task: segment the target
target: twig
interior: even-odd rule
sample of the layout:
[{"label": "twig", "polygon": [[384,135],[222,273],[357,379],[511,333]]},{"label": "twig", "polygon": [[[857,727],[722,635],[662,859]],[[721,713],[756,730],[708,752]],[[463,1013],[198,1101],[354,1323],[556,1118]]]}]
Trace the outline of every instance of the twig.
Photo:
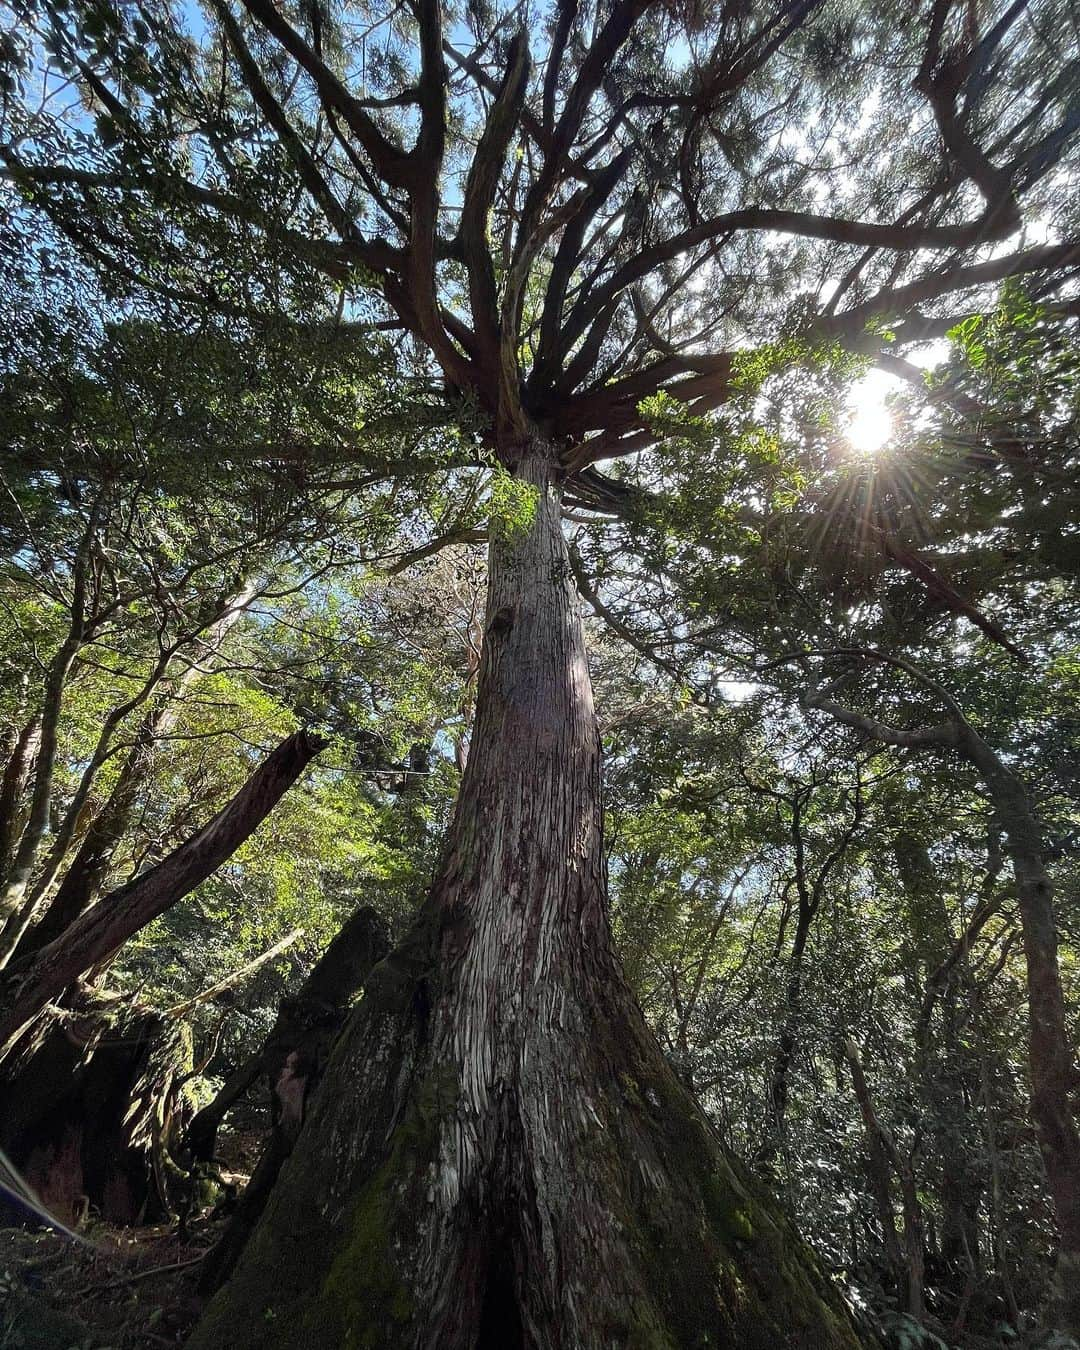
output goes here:
[{"label": "twig", "polygon": [[160,1274],[172,1273],[189,1268],[204,1261],[205,1252],[198,1256],[184,1261],[135,1272],[101,1283],[90,1284],[76,1291],[71,1298],[78,1299],[96,1291],[118,1287]]}]

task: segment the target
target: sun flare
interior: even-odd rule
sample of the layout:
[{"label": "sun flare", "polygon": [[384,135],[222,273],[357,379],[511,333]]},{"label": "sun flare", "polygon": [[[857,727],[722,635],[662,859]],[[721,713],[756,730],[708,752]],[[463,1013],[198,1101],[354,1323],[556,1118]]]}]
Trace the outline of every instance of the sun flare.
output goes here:
[{"label": "sun flare", "polygon": [[893,383],[879,372],[871,372],[852,387],[848,396],[845,437],[854,452],[863,455],[873,455],[881,451],[888,441],[893,431],[892,417],[885,401]]}]

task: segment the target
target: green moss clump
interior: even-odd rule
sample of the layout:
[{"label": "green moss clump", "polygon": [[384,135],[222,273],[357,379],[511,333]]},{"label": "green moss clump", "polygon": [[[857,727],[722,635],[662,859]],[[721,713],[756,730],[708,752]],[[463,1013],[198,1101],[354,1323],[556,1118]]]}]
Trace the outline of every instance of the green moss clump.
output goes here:
[{"label": "green moss clump", "polygon": [[316,1318],[322,1325],[330,1318],[342,1331],[341,1350],[378,1350],[408,1342],[417,1311],[406,1273],[400,1267],[398,1235],[416,1227],[415,1208],[426,1203],[425,1177],[436,1157],[439,1124],[453,1108],[460,1089],[457,1071],[449,1065],[431,1071],[418,1089],[409,1112],[394,1131],[388,1158],[360,1189],[354,1201],[349,1222],[349,1235],[335,1256],[315,1301]]},{"label": "green moss clump", "polygon": [[780,1208],[721,1150],[705,1126],[694,1100],[662,1062],[652,1060],[647,1051],[618,1078],[626,1116],[615,1127],[624,1142],[614,1152],[630,1157],[650,1137],[663,1157],[678,1158],[677,1184],[658,1194],[647,1187],[632,1198],[623,1217],[629,1232],[635,1234],[643,1280],[631,1313],[633,1326],[624,1343],[659,1350],[773,1350],[780,1345],[815,1350],[856,1350],[860,1342],[839,1297]]},{"label": "green moss clump", "polygon": [[392,1225],[397,1195],[400,1153],[398,1149],[360,1192],[353,1211],[350,1238],[339,1251],[324,1282],[319,1301],[333,1307],[345,1330],[343,1346],[350,1350],[371,1350],[393,1343],[399,1331],[402,1339],[414,1315],[413,1300],[393,1260]]}]

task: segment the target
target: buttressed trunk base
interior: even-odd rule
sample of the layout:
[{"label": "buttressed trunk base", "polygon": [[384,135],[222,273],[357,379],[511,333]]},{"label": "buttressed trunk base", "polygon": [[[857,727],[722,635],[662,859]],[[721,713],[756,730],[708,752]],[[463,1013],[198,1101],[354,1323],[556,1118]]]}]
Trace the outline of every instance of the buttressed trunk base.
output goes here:
[{"label": "buttressed trunk base", "polygon": [[191,1343],[193,1350],[437,1346],[441,1350],[628,1347],[853,1348],[860,1343],[844,1306],[786,1219],[723,1154],[700,1108],[667,1066],[616,966],[606,918],[598,737],[583,637],[562,533],[554,454],[538,444],[517,461],[511,506],[493,523],[485,642],[472,747],[441,867],[427,902],[407,938],[370,976],[365,996],[338,1045],[302,1135],[231,1281],[213,1300]]}]

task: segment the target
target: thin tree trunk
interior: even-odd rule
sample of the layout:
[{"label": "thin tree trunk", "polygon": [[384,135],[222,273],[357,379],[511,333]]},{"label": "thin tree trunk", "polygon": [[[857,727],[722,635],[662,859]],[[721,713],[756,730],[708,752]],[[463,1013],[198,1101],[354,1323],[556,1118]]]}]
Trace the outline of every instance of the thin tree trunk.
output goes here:
[{"label": "thin tree trunk", "polygon": [[31,891],[0,935],[0,970],[17,954],[23,957],[52,941],[95,900],[112,852],[127,827],[138,792],[148,772],[157,740],[170,732],[177,719],[183,694],[202,672],[194,661],[164,688],[165,700],[146,711],[106,806],[90,823],[87,833],[45,915],[35,930],[31,927],[87,819],[90,795],[98,774],[109,755],[113,735],[125,718],[165,683],[169,670],[184,648],[212,652],[241,617],[256,592],[256,582],[248,581],[233,595],[220,601],[218,615],[164,648],[138,691],[111,711],[103,724],[95,750],[86,766]]},{"label": "thin tree trunk", "polygon": [[72,665],[86,637],[87,579],[88,556],[98,516],[93,512],[75,558],[71,619],[66,637],[47,668],[28,817],[0,891],[0,934],[20,909],[36,863],[41,845],[49,825],[51,795],[65,687]]},{"label": "thin tree trunk", "polygon": [[789,1074],[797,1045],[801,1009],[803,962],[807,940],[816,912],[800,904],[792,950],[789,957],[783,1018],[772,1062],[767,1091],[766,1121],[761,1145],[758,1152],[758,1165],[767,1171],[771,1169],[786,1138],[787,1109],[789,1094]]},{"label": "thin tree trunk", "polygon": [[1032,1095],[1031,1107],[1059,1231],[1060,1244],[1057,1278],[1058,1315],[1065,1329],[1080,1335],[1080,1138],[1073,1098],[1080,1088],[1074,1049],[1067,1022],[1059,965],[1053,887],[1044,865],[1042,837],[1024,786],[982,739],[970,732],[963,747],[982,773],[1009,846],[1019,906],[1026,964],[1029,1007],[1029,1060]]},{"label": "thin tree trunk", "polygon": [[[808,873],[806,841],[803,825],[804,812],[812,799],[814,778],[808,787],[797,787],[790,796],[769,790],[767,794],[790,807],[791,815],[789,828],[794,862],[793,882],[798,902],[796,927],[788,960],[784,1009],[767,1088],[766,1117],[757,1159],[759,1167],[768,1175],[785,1141],[791,1068],[799,1042],[805,955],[810,934],[823,902],[831,875],[844,856],[861,822],[862,814],[861,782],[857,775],[852,802],[852,817],[836,844],[820,862],[812,882]],[[785,929],[782,921],[777,951]]]},{"label": "thin tree trunk", "polygon": [[14,992],[0,1018],[0,1057],[6,1054],[26,1023],[82,973],[116,951],[129,938],[200,884],[247,839],[326,743],[307,731],[298,731],[276,748],[232,799],[205,827],[161,862],[111,894],[83,914],[62,936],[37,953],[27,966],[8,968]]},{"label": "thin tree trunk", "polygon": [[442,1350],[599,1350],[612,1345],[851,1348],[859,1343],[843,1305],[785,1219],[724,1155],[698,1106],[664,1060],[614,962],[607,922],[600,800],[600,749],[583,640],[561,527],[554,451],[533,445],[517,463],[514,510],[492,527],[488,600],[475,729],[457,808],[431,896],[406,940],[371,974],[366,995],[336,1050],[303,1133],[230,1282],[218,1293],[191,1342],[191,1349],[437,1345]]},{"label": "thin tree trunk", "polygon": [[105,804],[93,819],[42,918],[34,927],[20,935],[14,954],[14,960],[24,959],[59,937],[68,926],[96,900],[115,848],[127,828],[140,787],[144,782],[156,739],[168,729],[167,723],[176,716],[174,710],[167,705],[155,709],[146,717]]},{"label": "thin tree trunk", "polygon": [[884,1232],[887,1258],[892,1262],[900,1257],[888,1177],[890,1165],[900,1185],[903,1211],[903,1268],[906,1276],[907,1312],[920,1321],[924,1315],[925,1245],[922,1211],[911,1166],[901,1155],[891,1134],[878,1117],[869,1091],[858,1050],[853,1041],[848,1040],[844,1047],[866,1133],[872,1186],[878,1206]]},{"label": "thin tree trunk", "polygon": [[1056,1316],[1068,1333],[1080,1336],[1080,1136],[1072,1097],[1080,1088],[1080,1080],[1066,1018],[1059,964],[1053,888],[1045,868],[1041,831],[1023,783],[967,721],[952,695],[902,659],[890,658],[935,692],[950,710],[946,723],[903,732],[836,703],[825,689],[804,696],[804,706],[819,708],[877,741],[912,749],[955,750],[979,771],[1007,841],[1019,906],[1026,963],[1029,1012],[1028,1056],[1031,1085],[1031,1108],[1059,1232]]},{"label": "thin tree trunk", "polygon": [[[960,937],[956,938],[943,898],[940,877],[924,842],[902,828],[894,841],[894,854],[906,904],[907,931],[905,947],[913,969],[924,973],[915,1041],[914,1076],[926,1104],[924,1120],[932,1142],[931,1152],[939,1161],[941,1219],[937,1256],[942,1265],[933,1282],[953,1289],[961,1299],[973,1277],[971,1262],[978,1249],[978,1209],[986,1181],[978,1135],[967,1104],[977,1093],[977,1071],[960,1033],[957,994],[969,947],[994,909],[993,884],[997,874],[992,860],[980,898]],[[940,1019],[935,1025],[934,1010],[940,1008]]]},{"label": "thin tree trunk", "polygon": [[985,1053],[980,1057],[981,1085],[984,1109],[986,1144],[991,1176],[990,1213],[993,1246],[997,1270],[1008,1307],[1010,1325],[1018,1327],[1020,1314],[1011,1277],[1008,1235],[1006,1225],[1003,1182],[1000,1157],[996,1136],[994,1103],[988,1057]]}]

